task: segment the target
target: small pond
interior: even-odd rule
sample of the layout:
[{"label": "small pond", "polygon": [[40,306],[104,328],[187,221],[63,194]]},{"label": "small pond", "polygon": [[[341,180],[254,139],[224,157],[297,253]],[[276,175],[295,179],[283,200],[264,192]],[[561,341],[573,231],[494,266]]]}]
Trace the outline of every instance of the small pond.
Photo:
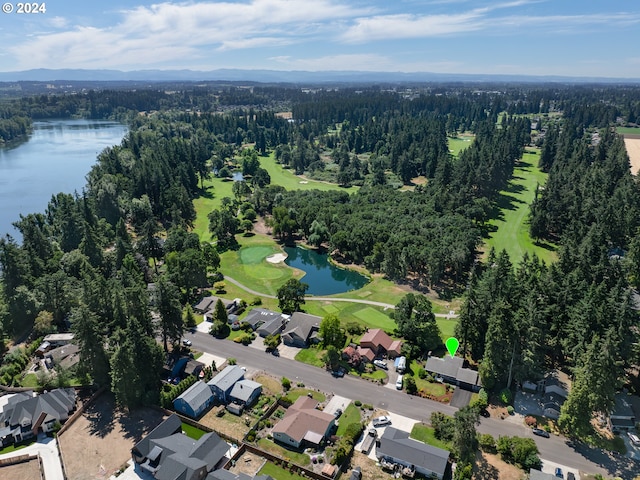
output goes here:
[{"label": "small pond", "polygon": [[301,281],[309,285],[308,294],[317,296],[337,294],[361,288],[369,282],[368,278],[354,271],[337,267],[329,262],[328,254],[320,254],[314,251],[295,247],[285,247],[285,251],[288,256],[285,263],[290,266],[302,270],[305,274]]}]

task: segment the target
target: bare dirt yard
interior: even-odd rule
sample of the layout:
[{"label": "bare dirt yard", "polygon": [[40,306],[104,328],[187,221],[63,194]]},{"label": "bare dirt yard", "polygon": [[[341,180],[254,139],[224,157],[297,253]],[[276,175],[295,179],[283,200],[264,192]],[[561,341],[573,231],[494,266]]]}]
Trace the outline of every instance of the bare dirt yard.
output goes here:
[{"label": "bare dirt yard", "polygon": [[360,466],[362,473],[362,478],[369,480],[388,480],[394,478],[392,474],[387,472],[383,471],[381,467],[376,465],[375,461],[371,459],[366,455],[360,452],[354,451],[350,464],[350,469],[343,474],[341,478],[348,478],[353,468]]},{"label": "bare dirt yard", "polygon": [[634,135],[633,137],[625,136],[624,141],[625,145],[630,161],[631,169],[631,173],[635,175],[639,174],[640,168],[640,136]]},{"label": "bare dirt yard", "polygon": [[29,461],[17,464],[0,467],[0,480],[31,480],[40,478],[40,471],[38,459],[30,460]]},{"label": "bare dirt yard", "polygon": [[524,471],[515,466],[502,461],[498,455],[490,454],[483,452],[476,452],[476,461],[474,468],[473,480],[522,480],[528,477]]},{"label": "bare dirt yard", "polygon": [[107,479],[121,468],[131,457],[131,448],[145,435],[159,424],[164,418],[160,411],[148,408],[143,408],[128,412],[117,409],[113,395],[106,393],[99,396],[74,423],[58,437],[59,446],[63,457],[64,466],[68,480],[100,480]]}]

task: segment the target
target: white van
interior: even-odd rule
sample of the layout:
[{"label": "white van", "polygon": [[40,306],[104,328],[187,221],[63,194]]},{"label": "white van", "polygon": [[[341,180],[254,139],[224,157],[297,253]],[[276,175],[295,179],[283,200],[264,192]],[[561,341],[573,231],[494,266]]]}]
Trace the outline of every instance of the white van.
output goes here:
[{"label": "white van", "polygon": [[399,375],[397,378],[396,385],[396,389],[398,390],[402,390],[403,386],[403,375]]},{"label": "white van", "polygon": [[396,371],[402,374],[403,373],[405,372],[406,368],[406,357],[402,356],[398,359],[397,367],[396,365]]},{"label": "white van", "polygon": [[638,436],[631,432],[627,432],[627,434],[633,445],[640,446],[640,439]]}]

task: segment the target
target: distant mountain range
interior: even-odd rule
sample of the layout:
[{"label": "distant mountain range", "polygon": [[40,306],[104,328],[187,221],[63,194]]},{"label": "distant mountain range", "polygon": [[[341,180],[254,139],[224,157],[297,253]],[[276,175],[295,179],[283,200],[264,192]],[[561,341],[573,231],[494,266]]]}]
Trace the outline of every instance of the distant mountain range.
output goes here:
[{"label": "distant mountain range", "polygon": [[14,72],[0,72],[0,82],[34,81],[39,82],[70,81],[95,81],[171,82],[178,81],[182,82],[217,81],[276,83],[380,83],[423,82],[530,83],[583,83],[636,84],[640,83],[640,78],[579,77],[563,76],[502,75],[486,74],[449,74],[422,72],[405,73],[401,72],[333,71],[289,71],[267,70],[221,69],[206,71],[182,70],[139,70],[133,71],[70,69],[34,69]]}]

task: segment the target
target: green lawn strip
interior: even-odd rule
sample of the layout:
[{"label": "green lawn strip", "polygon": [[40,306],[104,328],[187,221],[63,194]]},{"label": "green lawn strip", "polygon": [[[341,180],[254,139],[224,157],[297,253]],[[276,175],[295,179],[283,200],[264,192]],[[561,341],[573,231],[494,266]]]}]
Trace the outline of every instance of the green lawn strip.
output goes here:
[{"label": "green lawn strip", "polygon": [[359,372],[355,370],[351,370],[350,374],[354,374],[363,377],[361,378],[366,378],[377,381],[383,380],[388,377],[387,376],[386,372],[383,370],[377,369],[370,373],[365,373],[359,374]]},{"label": "green lawn strip", "polygon": [[323,356],[324,351],[316,348],[306,348],[301,350],[295,355],[295,360],[304,363],[318,367],[324,367],[324,363],[321,359],[322,354]]},{"label": "green lawn strip", "polygon": [[23,387],[33,388],[37,388],[39,385],[38,386],[37,375],[34,373],[27,373],[22,380],[21,385]]},{"label": "green lawn strip", "polygon": [[356,311],[355,310],[354,315],[365,324],[372,328],[379,328],[389,332],[392,332],[396,327],[395,321],[390,318],[389,316],[370,306],[364,306],[366,307]]},{"label": "green lawn strip", "polygon": [[182,431],[189,437],[195,440],[197,440],[201,438],[206,432],[205,431],[198,428],[190,425],[186,423],[182,423]]},{"label": "green lawn strip", "polygon": [[4,448],[0,449],[0,455],[14,452],[20,450],[33,444],[37,441],[34,438],[33,440],[26,443],[23,443],[17,446],[14,444],[8,446]]},{"label": "green lawn strip", "polygon": [[[258,446],[268,452],[301,466],[307,466],[310,462],[310,457],[303,453],[299,453],[285,448],[266,438],[262,438],[258,440]],[[271,475],[279,480],[286,477],[275,476]],[[300,478],[298,477],[290,477],[293,478]]]},{"label": "green lawn strip", "polygon": [[335,435],[342,436],[346,432],[347,426],[353,423],[360,423],[361,421],[360,409],[352,403],[350,403],[341,416],[338,421],[338,427]]},{"label": "green lawn strip", "polygon": [[199,235],[201,241],[211,241],[211,236],[208,228],[209,224],[208,215],[212,210],[221,208],[221,198],[228,197],[233,198],[232,187],[233,181],[224,180],[219,178],[212,177],[204,181],[205,194],[193,200],[194,207],[196,214],[193,231]]},{"label": "green lawn strip", "polygon": [[441,441],[435,437],[434,430],[433,428],[423,424],[418,423],[414,425],[410,434],[410,437],[416,440],[420,441],[438,448],[444,449],[450,451],[452,447],[449,443]]},{"label": "green lawn strip", "polygon": [[[291,472],[271,462],[266,462],[258,472],[259,475],[269,475],[271,478],[281,480],[305,480],[306,477],[291,473]],[[261,441],[265,439],[261,439],[259,443],[261,446]]]},{"label": "green lawn strip", "polygon": [[619,134],[631,134],[640,135],[640,127],[617,127],[615,131]]},{"label": "green lawn strip", "polygon": [[449,319],[441,317],[436,317],[436,322],[440,330],[441,336],[444,342],[448,338],[454,336],[455,327],[457,323],[457,318]]},{"label": "green lawn strip", "polygon": [[524,155],[520,164],[516,166],[513,178],[508,189],[501,192],[498,204],[500,218],[491,219],[488,223],[496,227],[496,231],[491,233],[486,241],[487,251],[493,246],[497,251],[506,250],[514,264],[518,263],[522,258],[525,252],[534,253],[545,262],[550,263],[558,257],[550,245],[548,249],[535,244],[529,233],[528,216],[530,211],[529,206],[533,202],[537,185],[545,183],[547,175],[538,168],[539,152],[530,150]]},{"label": "green lawn strip", "polygon": [[430,382],[425,379],[421,379],[418,375],[419,368],[424,368],[424,366],[415,360],[413,360],[410,365],[410,368],[413,373],[413,377],[415,381],[418,390],[423,390],[428,393],[435,396],[440,396],[445,395],[446,391],[446,387],[442,384],[438,382]]},{"label": "green lawn strip", "polygon": [[449,151],[453,156],[458,157],[461,151],[470,146],[473,141],[474,137],[470,135],[465,135],[461,136],[458,136],[454,138],[450,137],[447,138],[448,142]]},{"label": "green lawn strip", "polygon": [[295,402],[300,396],[306,396],[311,392],[312,397],[319,402],[323,402],[326,400],[326,396],[322,393],[314,390],[298,387],[291,389],[285,396],[293,402]]}]

